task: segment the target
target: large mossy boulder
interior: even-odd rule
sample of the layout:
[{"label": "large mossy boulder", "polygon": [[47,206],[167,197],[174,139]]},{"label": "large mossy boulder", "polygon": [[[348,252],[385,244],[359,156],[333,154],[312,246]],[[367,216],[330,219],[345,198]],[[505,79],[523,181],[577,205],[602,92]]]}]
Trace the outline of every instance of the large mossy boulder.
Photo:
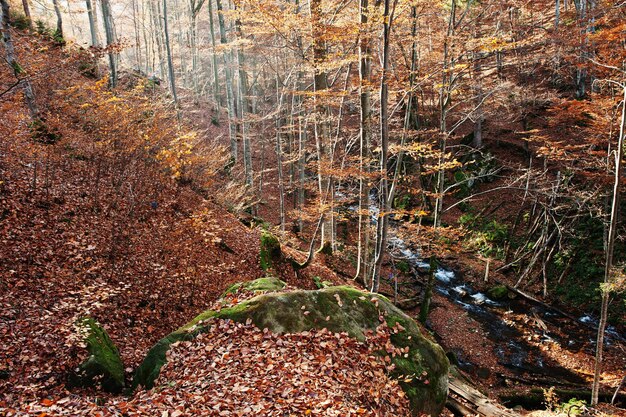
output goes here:
[{"label": "large mossy boulder", "polygon": [[135,375],[134,387],[141,386],[151,388],[166,360],[166,354],[171,344],[177,341],[190,340],[209,327],[212,318],[229,319],[239,322],[250,320],[261,329],[266,328],[275,333],[297,333],[314,329],[326,328],[334,333],[346,332],[352,337],[363,340],[367,332],[376,329],[383,319],[391,328],[399,324],[400,331],[391,335],[391,341],[396,347],[409,349],[404,356],[397,355],[390,359],[395,366],[391,376],[398,378],[401,386],[409,398],[412,411],[416,414],[424,413],[436,416],[441,412],[447,398],[449,362],[442,348],[424,337],[415,322],[384,297],[363,292],[351,287],[341,286],[311,291],[299,291],[264,294],[219,311],[206,311],[178,330],[160,341],[151,349]]},{"label": "large mossy boulder", "polygon": [[106,331],[93,318],[85,318],[78,321],[77,325],[79,330],[80,336],[86,346],[89,356],[78,368],[77,372],[70,376],[70,385],[86,387],[100,385],[106,392],[118,393],[122,391],[124,387],[124,368],[117,348],[108,335]]}]

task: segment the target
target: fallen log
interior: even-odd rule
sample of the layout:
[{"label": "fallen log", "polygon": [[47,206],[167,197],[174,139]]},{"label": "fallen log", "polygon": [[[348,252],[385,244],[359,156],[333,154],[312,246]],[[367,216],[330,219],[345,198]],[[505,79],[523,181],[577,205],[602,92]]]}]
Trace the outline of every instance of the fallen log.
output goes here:
[{"label": "fallen log", "polygon": [[478,415],[482,417],[519,417],[520,415],[512,410],[508,409],[487,397],[460,377],[451,374],[449,378],[449,391],[469,404],[465,405],[452,397],[448,402],[450,407],[464,416],[474,415]]}]

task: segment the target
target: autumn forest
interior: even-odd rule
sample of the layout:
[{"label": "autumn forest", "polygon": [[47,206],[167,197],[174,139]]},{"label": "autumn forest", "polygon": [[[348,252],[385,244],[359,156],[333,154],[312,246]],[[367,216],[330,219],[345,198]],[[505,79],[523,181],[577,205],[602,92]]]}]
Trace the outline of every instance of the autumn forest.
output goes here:
[{"label": "autumn forest", "polygon": [[526,416],[626,416],[626,210],[622,207],[626,129],[626,1],[615,0],[0,0],[0,416]]}]

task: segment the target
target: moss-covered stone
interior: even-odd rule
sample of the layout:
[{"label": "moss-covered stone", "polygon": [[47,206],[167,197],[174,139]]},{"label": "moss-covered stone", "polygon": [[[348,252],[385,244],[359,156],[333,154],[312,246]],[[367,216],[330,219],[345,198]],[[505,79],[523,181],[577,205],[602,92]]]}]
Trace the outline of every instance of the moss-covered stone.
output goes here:
[{"label": "moss-covered stone", "polygon": [[502,285],[498,285],[491,288],[487,291],[489,297],[493,299],[494,300],[502,300],[507,298],[508,294],[508,290],[506,286]]},{"label": "moss-covered stone", "polygon": [[89,358],[79,366],[78,371],[70,376],[70,386],[94,386],[98,384],[106,391],[116,393],[121,391],[124,387],[124,368],[117,348],[112,341],[105,330],[92,318],[83,318],[77,323],[81,337],[82,337],[89,354]]},{"label": "moss-covered stone", "polygon": [[230,294],[234,294],[241,289],[254,292],[261,292],[280,291],[286,286],[285,282],[277,278],[273,277],[264,277],[252,281],[244,282],[240,282],[232,285],[221,295],[224,297]]},{"label": "moss-covered stone", "polygon": [[207,329],[210,324],[205,322],[213,318],[231,319],[240,323],[249,319],[260,329],[266,328],[275,333],[296,333],[308,330],[326,328],[333,332],[344,332],[362,341],[367,332],[378,328],[381,318],[391,327],[399,324],[402,330],[392,335],[391,340],[395,346],[409,349],[405,356],[396,356],[390,359],[395,366],[392,375],[400,380],[400,384],[409,398],[413,412],[439,415],[447,399],[449,363],[442,348],[423,337],[416,323],[384,297],[363,292],[348,286],[340,286],[311,291],[300,291],[264,294],[219,311],[207,311],[159,342],[151,349],[135,376],[134,386],[152,387],[166,358],[166,353],[172,343],[179,340],[189,340]]},{"label": "moss-covered stone", "polygon": [[268,231],[264,230],[261,234],[260,245],[260,262],[262,269],[266,271],[274,266],[275,263],[280,259],[281,255],[281,250],[280,243],[277,237]]}]

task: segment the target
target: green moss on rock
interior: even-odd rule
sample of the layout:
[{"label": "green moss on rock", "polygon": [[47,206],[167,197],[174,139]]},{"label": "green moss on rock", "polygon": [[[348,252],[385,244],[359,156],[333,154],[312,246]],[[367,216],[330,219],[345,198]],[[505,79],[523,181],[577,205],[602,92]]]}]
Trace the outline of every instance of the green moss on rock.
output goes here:
[{"label": "green moss on rock", "polygon": [[78,371],[74,374],[70,376],[70,385],[75,386],[94,386],[98,384],[106,391],[116,393],[121,391],[124,387],[124,368],[117,348],[112,341],[105,330],[92,318],[83,318],[77,323],[87,349],[89,353],[89,358],[79,366]]},{"label": "green moss on rock", "polygon": [[506,286],[502,285],[498,285],[491,288],[487,291],[489,297],[495,300],[502,300],[508,297],[508,289]]},{"label": "green moss on rock", "polygon": [[179,340],[190,340],[210,326],[206,321],[212,318],[230,319],[239,322],[244,322],[249,319],[260,329],[266,328],[275,333],[297,333],[314,329],[326,328],[333,332],[344,332],[357,339],[364,340],[368,331],[377,329],[382,318],[391,328],[399,324],[401,330],[390,337],[395,346],[409,349],[405,355],[391,358],[395,368],[391,375],[399,379],[415,414],[423,413],[439,415],[447,399],[449,363],[442,348],[423,337],[415,321],[405,314],[384,297],[363,292],[349,286],[340,286],[311,291],[300,291],[264,294],[219,311],[207,311],[159,342],[152,348],[136,374],[134,386],[140,385],[150,388],[158,376],[161,366],[166,362],[166,353],[172,343]]},{"label": "green moss on rock", "polygon": [[274,266],[275,263],[280,259],[281,255],[281,250],[280,243],[277,237],[268,231],[264,230],[261,234],[260,245],[260,262],[262,269],[266,271]]},{"label": "green moss on rock", "polygon": [[227,289],[222,295],[222,298],[230,294],[234,294],[240,289],[242,289],[254,292],[261,292],[280,291],[286,286],[285,282],[277,278],[273,277],[264,277],[266,278],[261,278],[251,281],[245,282],[241,282],[234,284]]}]

